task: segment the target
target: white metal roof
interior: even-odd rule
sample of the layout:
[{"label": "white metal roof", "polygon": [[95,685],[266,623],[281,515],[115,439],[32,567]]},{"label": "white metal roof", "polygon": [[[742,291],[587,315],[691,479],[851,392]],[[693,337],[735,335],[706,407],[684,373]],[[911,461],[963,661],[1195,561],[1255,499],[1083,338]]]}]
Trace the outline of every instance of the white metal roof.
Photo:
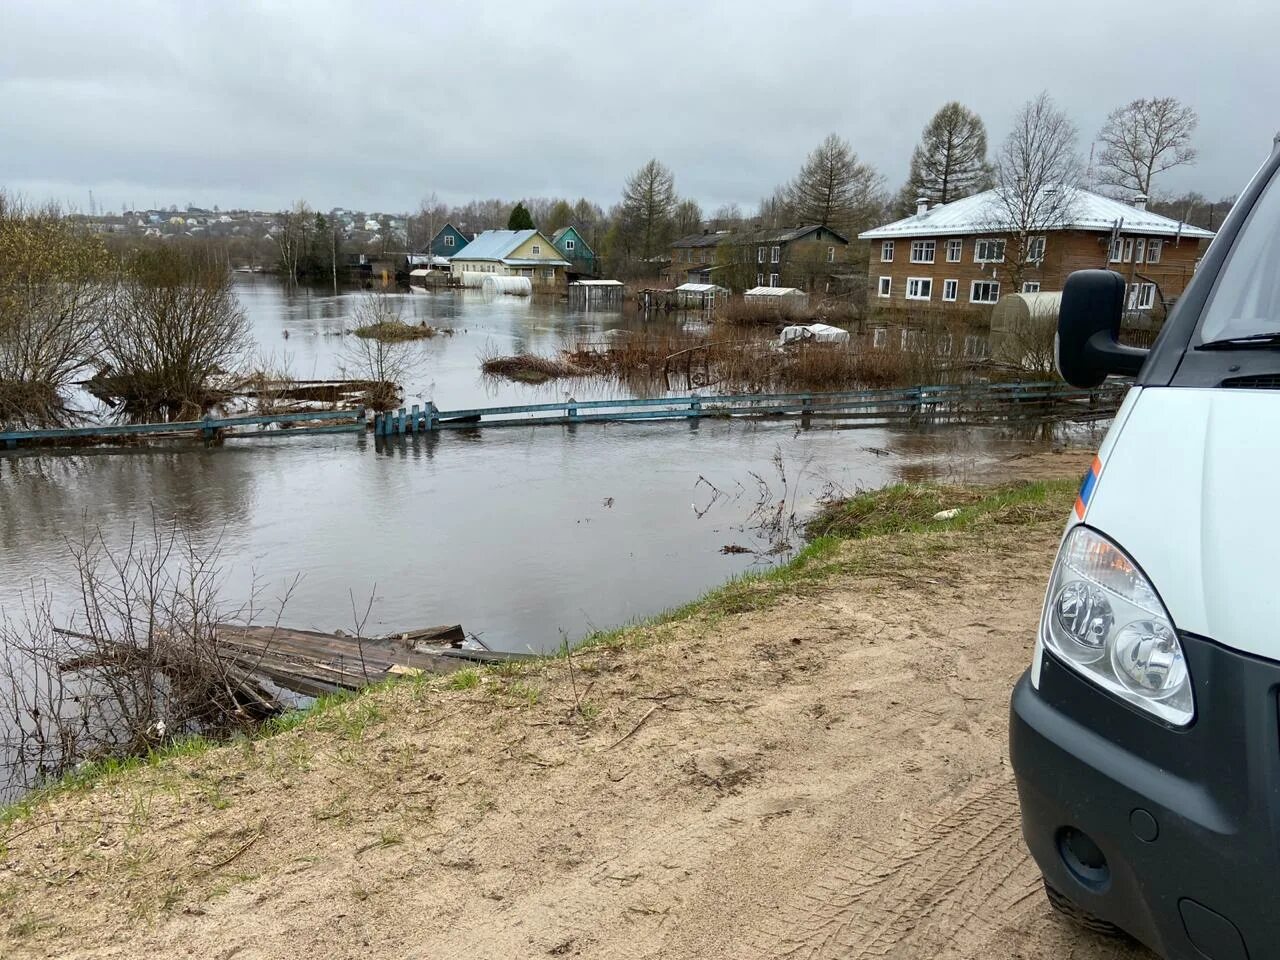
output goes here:
[{"label": "white metal roof", "polygon": [[[874,240],[1000,232],[1012,228],[995,189],[989,190],[951,203],[938,205],[927,211],[860,233],[860,239]],[[1212,232],[1079,188],[1070,188],[1074,195],[1064,222],[1051,229],[1074,229],[1109,232],[1119,223],[1121,233],[1125,234],[1212,239]]]},{"label": "white metal roof", "polygon": [[745,292],[744,296],[773,296],[806,295],[801,291],[797,288],[785,287],[778,287],[758,286]]},{"label": "white metal roof", "polygon": [[623,286],[622,282],[613,278],[612,280],[583,280],[575,281],[569,285],[592,286],[597,286],[601,287],[610,286]]},{"label": "white metal roof", "polygon": [[677,291],[703,293],[727,289],[716,284],[704,283],[685,283],[674,288]]}]

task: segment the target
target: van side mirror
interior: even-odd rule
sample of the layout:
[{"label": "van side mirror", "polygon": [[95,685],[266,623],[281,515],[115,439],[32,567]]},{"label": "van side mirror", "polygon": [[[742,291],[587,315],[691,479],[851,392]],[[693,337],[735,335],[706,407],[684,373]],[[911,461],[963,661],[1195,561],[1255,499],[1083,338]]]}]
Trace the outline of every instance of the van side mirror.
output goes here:
[{"label": "van side mirror", "polygon": [[1083,388],[1099,386],[1110,375],[1134,376],[1139,372],[1148,354],[1148,350],[1122,345],[1118,341],[1126,289],[1124,278],[1114,271],[1091,269],[1072,272],[1064,285],[1059,312],[1056,353],[1058,371],[1069,384]]}]

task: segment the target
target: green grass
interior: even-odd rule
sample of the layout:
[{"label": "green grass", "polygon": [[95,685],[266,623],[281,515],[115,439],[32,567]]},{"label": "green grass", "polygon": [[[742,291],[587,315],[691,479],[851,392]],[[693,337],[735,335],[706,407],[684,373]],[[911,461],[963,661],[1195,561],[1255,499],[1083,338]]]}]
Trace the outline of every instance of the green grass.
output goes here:
[{"label": "green grass", "polygon": [[[344,691],[317,698],[310,707],[281,714],[263,723],[252,735],[240,738],[241,746],[289,732],[309,722],[350,742],[358,742],[385,719],[377,693],[392,684],[410,683],[425,691],[468,691],[480,686],[484,674],[502,680],[492,692],[504,694],[509,703],[537,704],[539,690],[520,679],[550,662],[593,649],[642,648],[661,638],[656,628],[697,615],[708,628],[724,616],[768,606],[782,596],[815,586],[831,574],[857,572],[875,560],[841,557],[842,542],[878,536],[970,529],[983,524],[1026,524],[1065,519],[1077,487],[1076,480],[1066,479],[981,488],[926,485],[897,485],[826,504],[805,528],[810,541],[792,560],[776,567],[738,576],[694,601],[617,628],[593,633],[571,651],[566,647],[546,657],[461,670],[442,678],[394,678],[358,691]],[[81,791],[125,777],[139,768],[164,764],[172,759],[199,756],[219,743],[195,735],[175,741],[144,756],[106,759],[86,764],[0,810],[0,830],[29,815],[41,804],[59,795]],[[960,512],[950,520],[934,520],[935,513],[956,507]],[[217,807],[225,798],[211,795],[208,800]]]}]

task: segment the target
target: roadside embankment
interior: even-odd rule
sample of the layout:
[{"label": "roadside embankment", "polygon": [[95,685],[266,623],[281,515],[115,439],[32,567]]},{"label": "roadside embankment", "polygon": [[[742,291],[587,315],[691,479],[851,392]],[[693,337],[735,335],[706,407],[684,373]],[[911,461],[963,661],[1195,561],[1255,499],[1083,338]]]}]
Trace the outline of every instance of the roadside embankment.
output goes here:
[{"label": "roadside embankment", "polygon": [[[214,749],[194,749],[87,778],[12,810],[0,830],[0,955],[7,957],[466,957],[859,958],[884,956],[1002,960],[1035,956],[1142,957],[1136,948],[1095,939],[1052,918],[1021,840],[1005,736],[1009,689],[1028,663],[1043,586],[1076,483],[1062,479],[993,488],[902,488],[866,496],[823,515],[829,531],[786,568],[732,583],[662,620],[604,635],[572,656],[383,687],[279,724],[270,736]],[[1062,456],[1061,474],[1088,460]],[[949,520],[932,519],[943,507],[960,510]]]}]

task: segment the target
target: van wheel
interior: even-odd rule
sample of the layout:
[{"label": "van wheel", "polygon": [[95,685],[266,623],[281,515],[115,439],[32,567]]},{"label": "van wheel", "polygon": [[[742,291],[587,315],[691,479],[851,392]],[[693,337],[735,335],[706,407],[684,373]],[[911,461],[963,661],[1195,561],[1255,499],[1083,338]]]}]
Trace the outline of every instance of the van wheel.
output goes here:
[{"label": "van wheel", "polygon": [[1119,927],[1094,915],[1081,907],[1061,891],[1044,878],[1044,886],[1047,898],[1052,908],[1075,924],[1107,938],[1129,938],[1127,934]]}]

